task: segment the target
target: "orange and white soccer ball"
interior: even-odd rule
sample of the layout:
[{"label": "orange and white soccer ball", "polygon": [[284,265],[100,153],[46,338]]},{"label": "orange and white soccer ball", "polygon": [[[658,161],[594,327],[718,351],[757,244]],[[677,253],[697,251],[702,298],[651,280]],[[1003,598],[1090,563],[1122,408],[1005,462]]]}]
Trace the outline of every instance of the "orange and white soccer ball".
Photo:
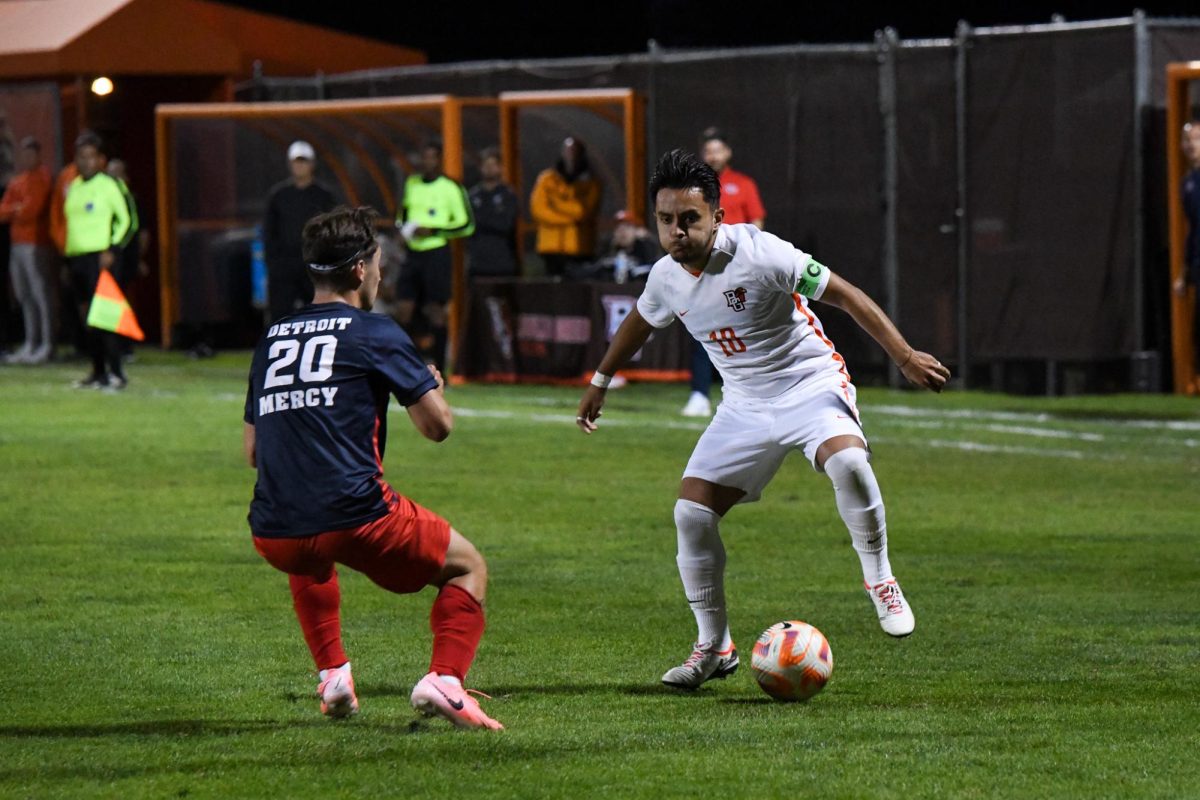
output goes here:
[{"label": "orange and white soccer ball", "polygon": [[755,678],[764,692],[777,699],[787,701],[807,700],[822,690],[830,678],[833,667],[832,652],[828,641],[818,629],[802,621],[791,620],[778,623],[770,627],[760,635],[753,649],[751,668]]}]

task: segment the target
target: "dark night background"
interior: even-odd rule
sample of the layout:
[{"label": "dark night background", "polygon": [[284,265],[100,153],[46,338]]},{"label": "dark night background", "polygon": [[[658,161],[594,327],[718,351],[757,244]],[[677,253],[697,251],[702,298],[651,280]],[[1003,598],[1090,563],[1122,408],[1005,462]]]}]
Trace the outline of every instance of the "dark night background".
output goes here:
[{"label": "dark night background", "polygon": [[960,18],[976,26],[1046,23],[1056,13],[1071,21],[1130,16],[1136,7],[1155,17],[1200,16],[1198,2],[1083,2],[837,3],[770,0],[656,0],[589,3],[560,1],[460,3],[436,2],[383,4],[270,2],[266,0],[222,0],[227,3],[366,36],[424,51],[431,64],[493,59],[552,58],[645,52],[650,38],[667,48],[754,46],[799,43],[862,43],[872,41],[876,31],[893,26],[903,39],[952,37]]}]

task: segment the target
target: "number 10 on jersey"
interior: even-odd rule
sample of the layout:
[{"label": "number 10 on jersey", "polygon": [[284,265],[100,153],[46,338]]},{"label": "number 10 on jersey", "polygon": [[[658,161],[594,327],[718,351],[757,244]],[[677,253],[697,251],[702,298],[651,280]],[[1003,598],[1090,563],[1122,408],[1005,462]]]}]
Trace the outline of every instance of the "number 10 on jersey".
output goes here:
[{"label": "number 10 on jersey", "polygon": [[709,335],[709,340],[718,343],[726,357],[732,356],[735,354],[745,352],[747,347],[742,339],[738,337],[734,329],[729,327],[725,327],[717,331],[711,331]]}]

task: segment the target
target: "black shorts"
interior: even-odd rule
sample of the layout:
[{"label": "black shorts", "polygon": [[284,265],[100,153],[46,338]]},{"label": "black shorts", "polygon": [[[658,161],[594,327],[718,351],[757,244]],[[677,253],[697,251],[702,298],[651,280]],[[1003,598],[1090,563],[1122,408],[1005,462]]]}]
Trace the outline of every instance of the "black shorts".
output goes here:
[{"label": "black shorts", "polygon": [[68,261],[71,286],[77,303],[85,305],[90,303],[95,293],[101,271],[100,262],[101,251],[68,257]]},{"label": "black shorts", "polygon": [[396,293],[399,300],[413,301],[419,305],[433,304],[444,305],[450,301],[452,292],[453,265],[450,246],[446,246],[426,251],[410,251],[397,279]]}]

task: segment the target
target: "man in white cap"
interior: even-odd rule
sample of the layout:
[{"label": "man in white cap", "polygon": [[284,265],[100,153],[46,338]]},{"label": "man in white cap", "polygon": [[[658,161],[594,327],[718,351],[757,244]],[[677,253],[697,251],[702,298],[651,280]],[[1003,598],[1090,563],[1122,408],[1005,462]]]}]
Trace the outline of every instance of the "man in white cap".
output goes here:
[{"label": "man in white cap", "polygon": [[308,141],[296,140],[289,147],[287,153],[291,177],[271,189],[262,228],[262,235],[267,271],[270,322],[312,302],[313,288],[301,252],[301,233],[308,220],[335,207],[336,201],[332,193],[315,181],[315,150]]}]

